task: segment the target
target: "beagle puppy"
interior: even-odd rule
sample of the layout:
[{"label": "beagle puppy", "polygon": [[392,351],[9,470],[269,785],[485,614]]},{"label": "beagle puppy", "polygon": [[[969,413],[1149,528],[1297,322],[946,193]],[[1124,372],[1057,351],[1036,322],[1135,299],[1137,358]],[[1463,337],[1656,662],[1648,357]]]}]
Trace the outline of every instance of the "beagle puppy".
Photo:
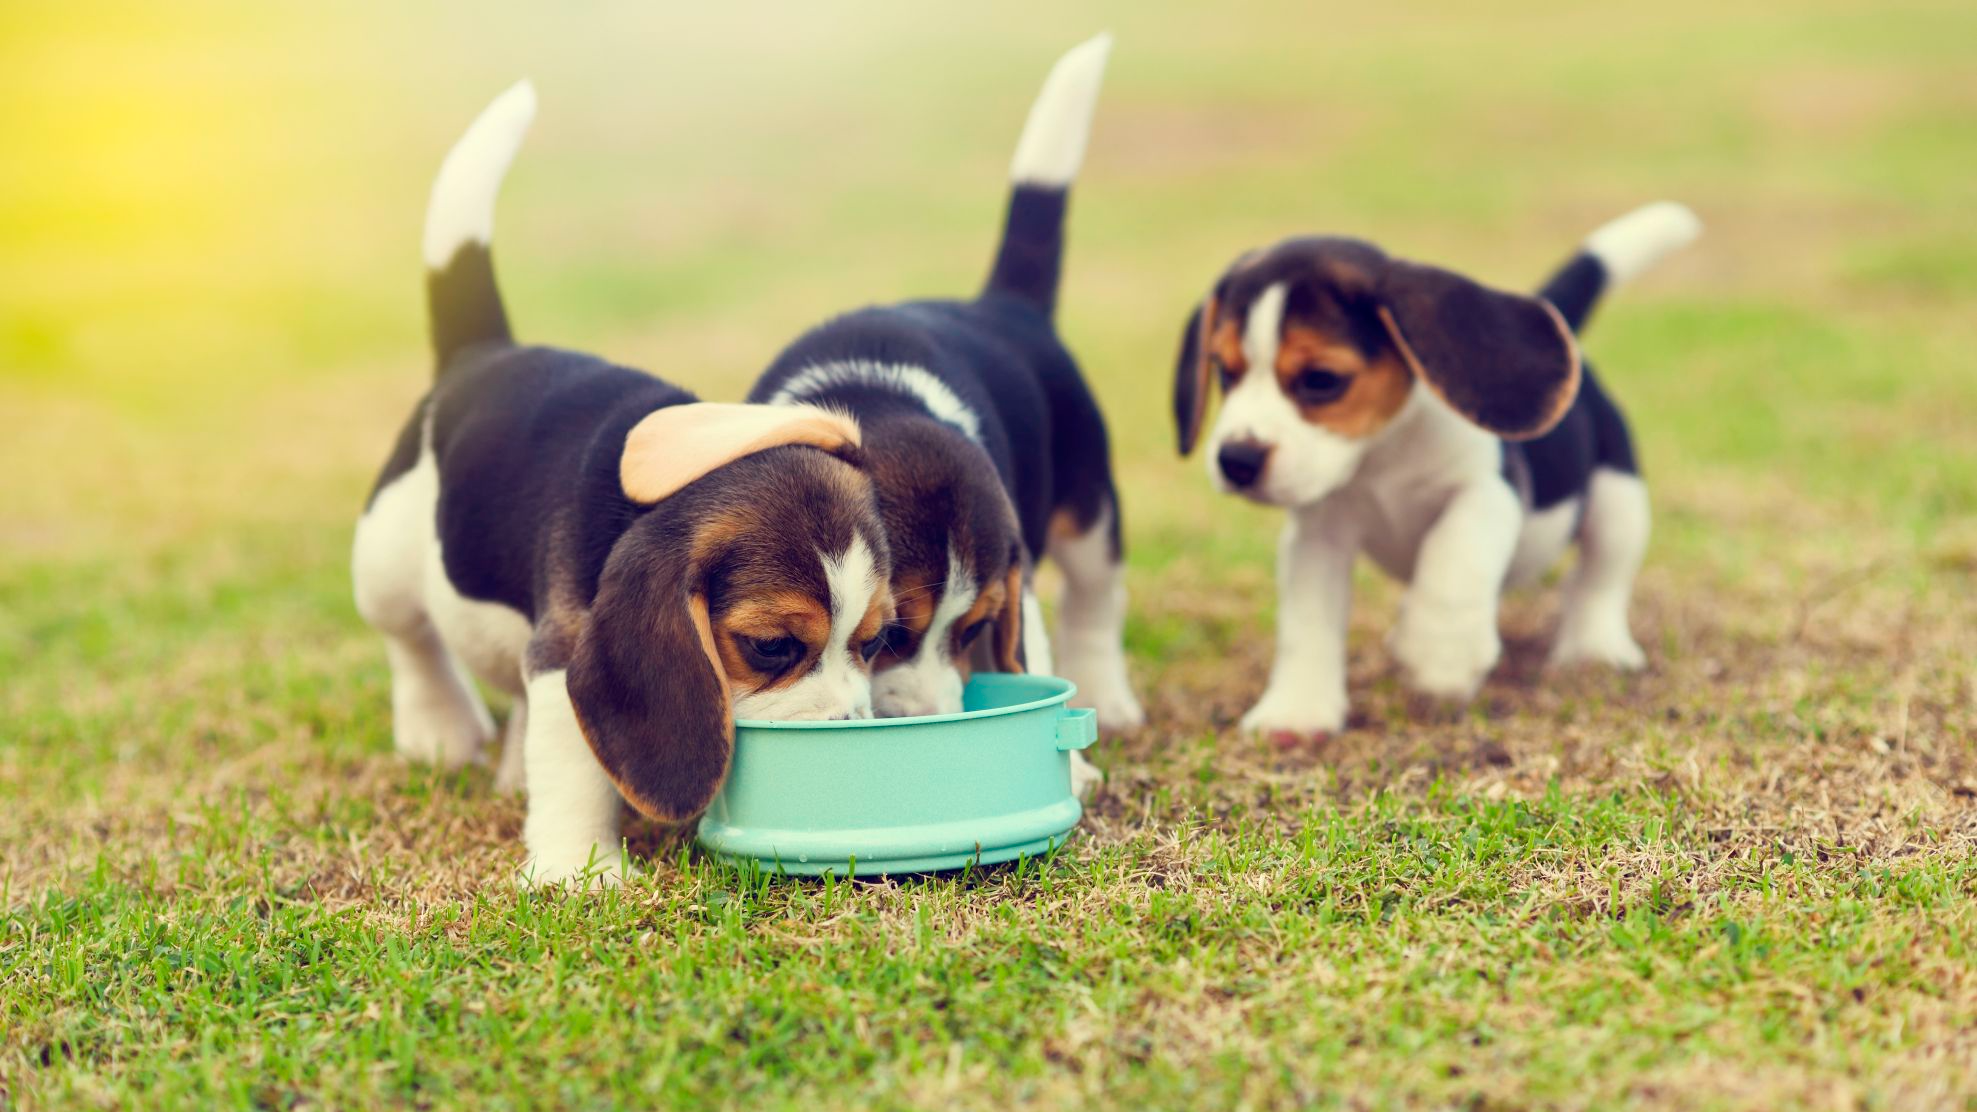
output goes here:
[{"label": "beagle puppy", "polygon": [[[874,701],[881,717],[957,712],[971,667],[1060,674],[1079,685],[1078,703],[1094,707],[1109,730],[1136,729],[1144,717],[1128,678],[1122,642],[1125,608],[1119,509],[1103,419],[1073,357],[1053,329],[1068,193],[1083,157],[1111,38],[1100,34],[1058,60],[1029,114],[1012,165],[1013,184],[1002,239],[984,290],[975,299],[919,301],[851,311],[802,335],[774,360],[748,396],[754,402],[822,405],[854,414],[864,433],[863,451],[893,554],[892,585],[897,611],[875,663]],[[1032,569],[1048,553],[1066,576],[1054,662],[1031,584]],[[1080,787],[1089,786],[1096,774],[1079,760]]]},{"label": "beagle puppy", "polygon": [[835,719],[871,716],[870,666],[891,611],[889,550],[852,419],[822,409],[707,404],[655,377],[584,354],[514,343],[496,286],[489,248],[495,193],[534,112],[534,91],[524,82],[493,101],[449,154],[434,185],[423,244],[437,377],[404,426],[357,524],[352,565],[357,609],[384,638],[391,672],[395,746],[406,757],[454,768],[475,760],[494,730],[473,678],[514,697],[496,786],[528,789],[525,841],[534,882],[620,873],[620,800],[657,819],[683,821],[706,806],[727,774],[735,718]]},{"label": "beagle puppy", "polygon": [[1576,539],[1581,557],[1565,589],[1564,616],[1550,659],[1553,666],[1589,662],[1636,670],[1646,662],[1628,627],[1627,609],[1649,534],[1648,500],[1622,414],[1580,359],[1576,336],[1601,294],[1697,236],[1701,226],[1688,208],[1665,202],[1645,207],[1600,228],[1535,297],[1496,291],[1448,271],[1392,257],[1368,242],[1334,237],[1295,238],[1242,256],[1215,283],[1184,329],[1175,376],[1174,409],[1181,455],[1196,446],[1213,390],[1225,397],[1204,452],[1219,489],[1291,512],[1280,543],[1278,646],[1267,689],[1241,725],[1251,732],[1304,737],[1339,730],[1347,717],[1345,646],[1352,566],[1359,551],[1408,587],[1388,645],[1414,689],[1433,697],[1470,699],[1499,658],[1498,599],[1503,588],[1535,579]]}]

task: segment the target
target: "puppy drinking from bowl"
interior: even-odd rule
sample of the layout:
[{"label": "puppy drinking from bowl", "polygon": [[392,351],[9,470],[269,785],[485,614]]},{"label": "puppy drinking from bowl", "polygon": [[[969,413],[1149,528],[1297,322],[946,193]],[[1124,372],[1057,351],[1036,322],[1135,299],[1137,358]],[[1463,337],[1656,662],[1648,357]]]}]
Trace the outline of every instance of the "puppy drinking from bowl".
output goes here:
[{"label": "puppy drinking from bowl", "polygon": [[423,242],[437,377],[406,422],[357,525],[353,561],[356,605],[387,645],[396,749],[408,758],[455,768],[475,759],[494,732],[473,677],[513,696],[496,785],[527,790],[527,874],[536,882],[619,875],[621,801],[657,819],[684,820],[707,806],[728,771],[735,717],[795,720],[870,717],[872,661],[891,616],[889,549],[851,418],[815,408],[707,404],[649,374],[572,351],[515,343],[495,284],[489,247],[496,192],[536,108],[526,82],[493,101],[449,154],[434,185]]},{"label": "puppy drinking from bowl", "polygon": [[[898,612],[876,661],[874,701],[881,717],[960,711],[963,687],[970,669],[1027,670],[1070,678],[1105,730],[1134,730],[1145,719],[1128,677],[1122,642],[1125,608],[1119,509],[1101,412],[1053,325],[1069,187],[1081,164],[1111,39],[1103,34],[1071,50],[1054,66],[1027,119],[1012,165],[1013,186],[1001,243],[982,294],[971,300],[920,301],[851,311],[804,334],[776,358],[749,395],[754,402],[825,405],[857,416],[893,555],[892,585]],[[1030,583],[1035,564],[1047,554],[1064,573],[1065,587],[1054,655]],[[1080,795],[1097,783],[1097,772],[1073,754]]]}]

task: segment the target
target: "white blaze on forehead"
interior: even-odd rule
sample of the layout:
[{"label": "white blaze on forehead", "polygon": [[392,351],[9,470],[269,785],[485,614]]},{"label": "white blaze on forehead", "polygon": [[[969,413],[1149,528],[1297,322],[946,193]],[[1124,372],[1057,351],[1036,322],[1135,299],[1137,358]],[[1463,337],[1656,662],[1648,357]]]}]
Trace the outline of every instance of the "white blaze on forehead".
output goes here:
[{"label": "white blaze on forehead", "polygon": [[831,625],[819,656],[809,673],[787,686],[736,698],[735,717],[774,720],[811,720],[871,717],[872,687],[868,673],[853,660],[858,648],[849,643],[881,585],[874,553],[862,537],[854,537],[850,545],[838,554],[818,553],[830,593]]},{"label": "white blaze on forehead", "polygon": [[874,699],[881,716],[951,713],[961,710],[962,681],[952,659],[952,626],[970,610],[980,593],[969,568],[963,564],[950,544],[947,579],[939,602],[913,657],[879,672],[874,679]]},{"label": "white blaze on forehead", "polygon": [[847,647],[850,638],[868,611],[874,594],[880,587],[875,556],[864,538],[855,535],[849,547],[836,557],[825,556],[822,561],[831,598],[832,622],[825,650],[826,659]]},{"label": "white blaze on forehead", "polygon": [[979,593],[978,585],[973,581],[971,570],[964,565],[950,545],[948,573],[942,597],[935,610],[917,655],[923,659],[928,657],[930,649],[937,650],[939,659],[946,660],[951,656],[951,628],[973,605]]},{"label": "white blaze on forehead", "polygon": [[1277,351],[1281,341],[1281,324],[1287,296],[1287,286],[1283,283],[1275,283],[1265,289],[1250,306],[1245,325],[1243,348],[1246,360],[1251,369],[1273,374]]}]

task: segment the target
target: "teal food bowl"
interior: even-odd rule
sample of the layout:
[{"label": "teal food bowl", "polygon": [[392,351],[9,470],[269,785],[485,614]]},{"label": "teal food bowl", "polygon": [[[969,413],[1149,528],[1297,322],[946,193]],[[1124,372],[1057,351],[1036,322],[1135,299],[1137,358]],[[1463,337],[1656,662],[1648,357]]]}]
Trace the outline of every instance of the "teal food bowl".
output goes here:
[{"label": "teal food bowl", "polygon": [[1049,676],[984,674],[970,679],[960,714],[859,721],[801,722],[737,721],[732,765],[725,784],[699,823],[700,845],[719,858],[797,875],[870,875],[937,871],[1042,854],[1061,844],[1083,814],[1071,787],[1070,750],[1085,748],[1097,738],[1094,711],[1065,706],[1076,686]]}]

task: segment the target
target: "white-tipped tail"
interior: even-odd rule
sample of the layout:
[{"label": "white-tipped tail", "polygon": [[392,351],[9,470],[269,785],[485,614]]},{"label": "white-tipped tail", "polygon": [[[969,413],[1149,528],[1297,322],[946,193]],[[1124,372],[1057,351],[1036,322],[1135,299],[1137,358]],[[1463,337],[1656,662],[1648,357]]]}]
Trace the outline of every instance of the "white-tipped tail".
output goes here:
[{"label": "white-tipped tail", "polygon": [[1700,220],[1689,208],[1676,202],[1662,201],[1643,206],[1600,227],[1588,236],[1584,244],[1585,250],[1598,259],[1607,272],[1609,286],[1630,280],[1670,253],[1694,241],[1703,229]]},{"label": "white-tipped tail", "polygon": [[1058,187],[1068,186],[1077,176],[1086,150],[1091,121],[1112,42],[1110,33],[1101,33],[1065,53],[1052,68],[1028,115],[1010,169],[1014,183]]},{"label": "white-tipped tail", "polygon": [[423,258],[430,270],[443,269],[461,245],[471,242],[486,246],[491,243],[495,202],[506,172],[534,116],[537,102],[532,84],[524,79],[503,92],[485,108],[447,155],[432,187],[423,240]]}]

